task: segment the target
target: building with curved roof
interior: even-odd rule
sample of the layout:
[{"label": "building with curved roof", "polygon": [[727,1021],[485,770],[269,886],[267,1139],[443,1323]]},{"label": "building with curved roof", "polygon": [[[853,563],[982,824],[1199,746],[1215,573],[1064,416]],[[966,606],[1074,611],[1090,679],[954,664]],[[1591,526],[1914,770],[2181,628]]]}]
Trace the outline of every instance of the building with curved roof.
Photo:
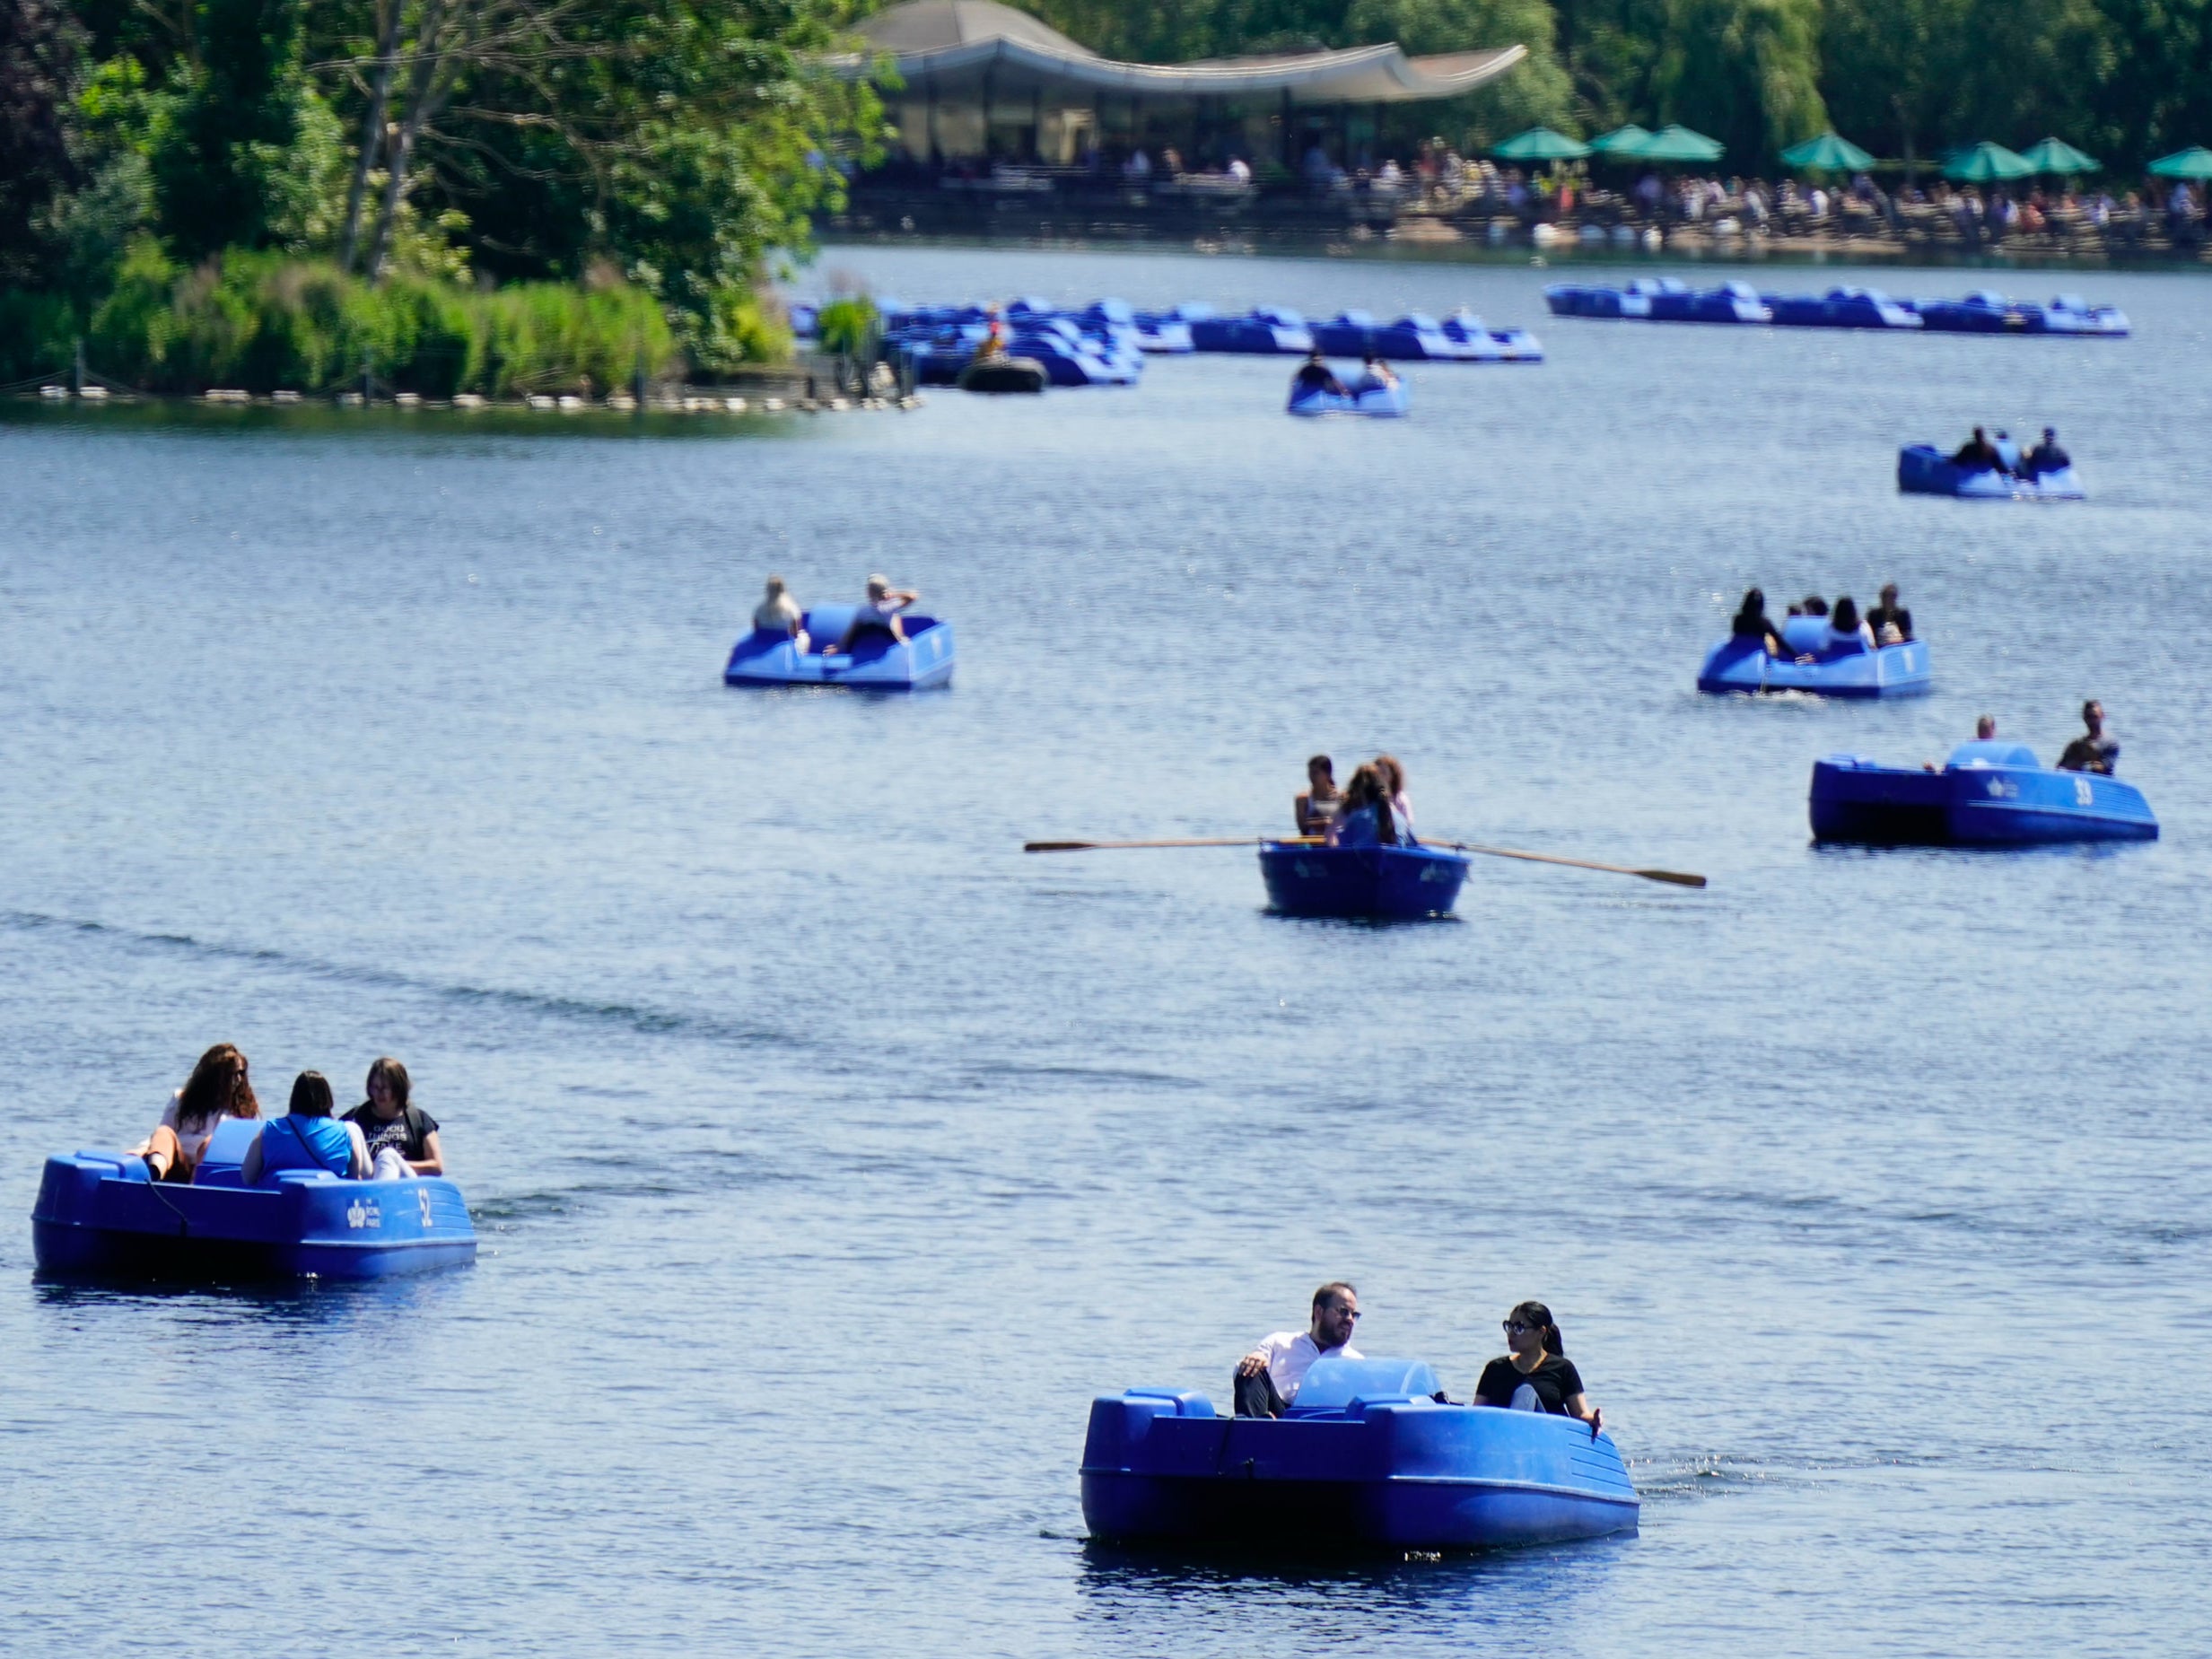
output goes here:
[{"label": "building with curved roof", "polygon": [[[904,86],[886,95],[905,159],[918,162],[1000,161],[1066,166],[1092,153],[1123,153],[1152,144],[1186,144],[1193,159],[1295,159],[1308,138],[1332,130],[1342,138],[1373,128],[1385,107],[1459,96],[1502,75],[1526,55],[1521,44],[1442,56],[1410,57],[1396,43],[1152,66],[1106,59],[1025,13],[991,0],[906,0],[863,22],[858,31],[872,55],[893,62]],[[869,73],[870,57],[844,59],[849,73]]]}]

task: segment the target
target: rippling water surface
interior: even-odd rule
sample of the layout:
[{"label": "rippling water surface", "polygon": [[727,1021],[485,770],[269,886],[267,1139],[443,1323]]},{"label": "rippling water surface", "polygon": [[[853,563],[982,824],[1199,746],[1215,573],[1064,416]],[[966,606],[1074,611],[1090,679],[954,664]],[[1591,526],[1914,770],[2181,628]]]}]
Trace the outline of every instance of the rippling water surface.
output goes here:
[{"label": "rippling water surface", "polygon": [[[2212,331],[2200,278],[2081,277],[2138,323],[2122,344],[1641,327],[1547,319],[1528,269],[845,249],[827,258],[910,298],[1016,293],[1481,311],[1540,329],[1543,368],[1415,368],[1410,422],[1292,423],[1280,361],[1156,361],[1141,389],[716,427],[19,409],[0,421],[0,1638],[14,1653],[308,1652],[949,1654],[1981,1655],[2202,1652],[2212,1344],[2212,1141],[2204,1126],[2212,762],[2206,748]],[[1548,1299],[1646,1497],[1639,1537],[1478,1559],[1285,1572],[1114,1555],[1085,1543],[1074,1473],[1089,1395],[1141,1381],[1207,1387],[1331,1276],[1359,1283],[1367,1352],[1424,1356],[1465,1392],[1517,1298]],[[240,1043],[268,1103],[306,1066],[353,1087],[377,1052],[407,1060],[484,1231],[477,1267],[416,1283],[256,1295],[65,1290],[33,1284],[27,1215],[46,1153],[138,1137],[205,1043]],[[1313,749],[1403,756],[1425,830],[1710,875],[1707,892],[1480,860],[1453,922],[1375,930],[1270,917],[1246,851],[1023,858],[1025,836],[1240,834],[1279,828]],[[1986,711],[2049,758],[2095,694],[2165,828],[2155,846],[2015,855],[1814,851],[1804,816],[1809,761],[1840,747],[1909,763],[1939,755]],[[1699,699],[1692,673],[1743,587],[1869,598],[1890,578],[1933,643],[1937,694],[1890,707]],[[904,701],[726,691],[720,662],[771,568],[808,599],[848,595],[871,569],[914,581],[961,632],[957,685]],[[1894,448],[1977,422],[2061,428],[2096,499],[2058,509],[1898,498]]]}]

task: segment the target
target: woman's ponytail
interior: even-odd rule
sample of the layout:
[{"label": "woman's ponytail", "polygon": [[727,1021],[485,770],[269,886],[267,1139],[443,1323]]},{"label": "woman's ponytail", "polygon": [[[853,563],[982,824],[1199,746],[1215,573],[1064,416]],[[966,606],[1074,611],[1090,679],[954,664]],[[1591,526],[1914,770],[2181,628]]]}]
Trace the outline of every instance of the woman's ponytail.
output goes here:
[{"label": "woman's ponytail", "polygon": [[1525,1301],[1513,1308],[1508,1318],[1540,1332],[1545,1351],[1552,1356],[1564,1357],[1563,1337],[1548,1307],[1537,1301]]}]

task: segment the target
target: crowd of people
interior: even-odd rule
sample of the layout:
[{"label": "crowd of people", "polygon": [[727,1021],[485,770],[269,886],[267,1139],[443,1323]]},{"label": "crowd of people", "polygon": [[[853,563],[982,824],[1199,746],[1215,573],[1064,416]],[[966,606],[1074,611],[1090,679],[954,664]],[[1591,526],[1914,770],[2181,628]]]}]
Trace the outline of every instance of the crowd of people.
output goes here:
[{"label": "crowd of people", "polygon": [[[1312,1366],[1324,1358],[1364,1358],[1351,1343],[1361,1314],[1354,1286],[1333,1280],[1315,1291],[1307,1330],[1272,1332],[1243,1356],[1235,1368],[1231,1384],[1237,1417],[1280,1418],[1290,1410]],[[1523,1301],[1502,1322],[1508,1352],[1490,1361],[1480,1375],[1469,1404],[1571,1417],[1590,1424],[1594,1434],[1602,1425],[1602,1415],[1588,1399],[1576,1366],[1565,1357],[1563,1338],[1551,1311],[1541,1302]],[[1454,1403],[1446,1393],[1438,1394],[1439,1403]]]},{"label": "crowd of people", "polygon": [[1814,595],[1788,607],[1788,618],[1817,617],[1825,623],[1824,637],[1809,651],[1790,643],[1786,624],[1776,624],[1769,616],[1762,589],[1748,589],[1731,623],[1732,638],[1754,641],[1772,657],[1809,664],[1823,656],[1910,642],[1913,638],[1911,612],[1901,605],[1898,585],[1888,582],[1880,591],[1879,603],[1862,616],[1852,596],[1840,596],[1832,607],[1821,596]]},{"label": "crowd of people", "polygon": [[[823,654],[846,654],[870,631],[879,632],[901,643],[906,641],[903,616],[920,598],[917,590],[896,588],[884,575],[873,574],[866,579],[863,598],[835,642],[820,645]],[[802,656],[815,649],[817,643],[805,625],[806,614],[780,574],[767,577],[765,598],[752,616],[755,631],[782,634],[792,640]]]},{"label": "crowd of people", "polygon": [[2004,429],[1998,429],[1992,439],[1981,426],[1975,426],[1969,440],[1949,458],[1953,465],[1968,471],[1997,470],[2011,476],[2031,479],[2064,470],[2071,465],[2070,457],[2059,444],[2054,428],[2044,427],[2041,441],[2024,451]]},{"label": "crowd of people", "polygon": [[1321,841],[1331,847],[1416,846],[1403,765],[1394,756],[1385,754],[1357,768],[1343,789],[1337,786],[1332,757],[1316,754],[1307,763],[1307,789],[1294,798],[1294,817],[1299,837]]},{"label": "crowd of people", "polygon": [[[264,1122],[242,1157],[240,1177],[249,1185],[290,1169],[321,1169],[347,1179],[390,1180],[441,1175],[445,1172],[437,1122],[413,1102],[410,1077],[403,1063],[388,1056],[374,1060],[367,1074],[364,1100],[341,1118],[334,1117],[335,1096],[328,1078],[317,1070],[302,1071],[293,1080],[286,1114]],[[246,1056],[232,1043],[219,1043],[205,1051],[185,1084],[174,1091],[156,1127],[127,1154],[143,1159],[153,1182],[190,1183],[215,1135],[226,1121],[260,1121],[261,1113]]]}]

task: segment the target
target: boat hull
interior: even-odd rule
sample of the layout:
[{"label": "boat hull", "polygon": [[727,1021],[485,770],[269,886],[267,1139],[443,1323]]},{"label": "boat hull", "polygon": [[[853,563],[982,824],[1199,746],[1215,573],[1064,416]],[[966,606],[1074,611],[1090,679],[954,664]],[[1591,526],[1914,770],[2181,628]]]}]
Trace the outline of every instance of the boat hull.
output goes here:
[{"label": "boat hull", "polygon": [[1933,684],[1927,642],[1916,641],[1802,663],[1769,655],[1760,642],[1731,638],[1712,648],[1701,668],[1697,683],[1699,691],[1713,694],[1800,693],[1842,698],[1877,698],[1927,694]]},{"label": "boat hull", "polygon": [[474,1262],[478,1244],[459,1188],[442,1178],[371,1182],[340,1180],[324,1172],[288,1172],[272,1184],[250,1188],[237,1184],[235,1171],[202,1169],[202,1181],[188,1184],[150,1182],[141,1159],[95,1150],[48,1159],[32,1218],[37,1271],[46,1278],[197,1282],[286,1279],[366,1279],[425,1271]]},{"label": "boat hull", "polygon": [[1401,418],[1408,413],[1411,398],[1403,380],[1392,387],[1368,386],[1343,395],[1320,390],[1300,396],[1294,393],[1287,405],[1287,412],[1294,416],[1309,417],[1335,415],[1385,418]]},{"label": "boat hull", "polygon": [[1916,493],[1980,500],[2084,500],[2083,487],[2072,466],[2031,477],[2020,477],[1996,468],[1964,469],[1930,445],[1916,444],[1900,450],[1897,477],[1900,493]]},{"label": "boat hull", "polygon": [[2143,795],[2132,786],[2104,775],[2022,766],[1950,766],[1940,772],[1885,766],[1859,756],[1836,755],[1814,763],[1809,795],[1809,814],[1814,837],[1823,843],[1885,845],[2003,847],[2088,842],[2155,840],[2160,829]]},{"label": "boat hull", "polygon": [[1265,843],[1259,851],[1260,866],[1272,908],[1283,914],[1304,917],[1416,919],[1450,913],[1467,872],[1467,859],[1460,854],[1432,847],[1327,848],[1296,843]]},{"label": "boat hull", "polygon": [[[851,653],[834,655],[817,648],[800,654],[795,641],[779,633],[755,630],[737,641],[725,668],[725,684],[745,687],[839,686],[858,690],[914,691],[949,686],[957,661],[951,624],[921,615],[906,619],[907,639],[902,643],[876,630],[856,641]],[[803,613],[802,623],[814,647],[836,643],[851,623],[854,607],[828,605]]]},{"label": "boat hull", "polygon": [[1276,1419],[1219,1418],[1199,1396],[1135,1391],[1094,1401],[1080,1477],[1085,1523],[1098,1538],[1132,1542],[1294,1551],[1517,1547],[1635,1531],[1640,1510],[1633,1486],[1611,1437],[1571,1419],[1413,1400],[1356,1401],[1342,1414]]}]

